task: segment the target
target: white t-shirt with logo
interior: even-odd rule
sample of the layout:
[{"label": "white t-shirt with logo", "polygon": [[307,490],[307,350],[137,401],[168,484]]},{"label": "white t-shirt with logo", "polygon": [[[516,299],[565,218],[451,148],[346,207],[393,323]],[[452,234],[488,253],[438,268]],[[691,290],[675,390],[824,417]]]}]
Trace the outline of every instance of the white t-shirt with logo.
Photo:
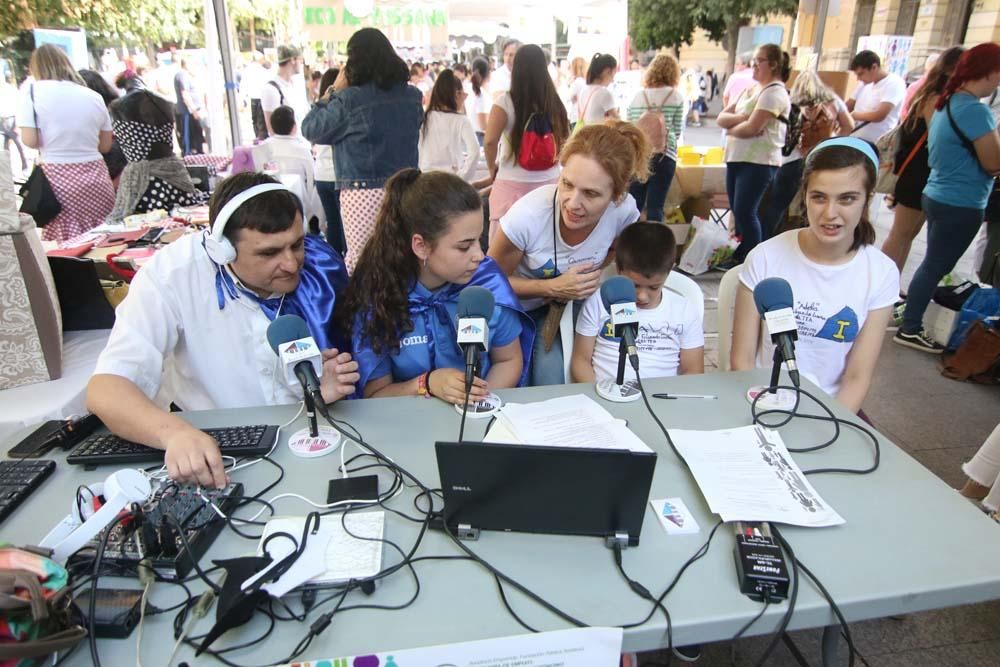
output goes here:
[{"label": "white t-shirt with logo", "polygon": [[[849,353],[870,312],[890,306],[899,298],[899,272],[894,262],[873,245],[862,246],[846,264],[830,265],[817,264],[805,256],[799,244],[799,235],[813,233],[808,230],[791,230],[762,243],[749,253],[740,275],[741,282],[752,291],[764,278],[779,277],[787,280],[792,288],[799,340],[795,344],[798,367],[803,374],[833,397],[838,393]],[[758,364],[769,363],[773,353],[773,346],[768,338]]]},{"label": "white t-shirt with logo", "polygon": [[[652,309],[638,309],[639,333],[636,342],[640,363],[640,370],[642,378],[652,378],[674,376],[678,374],[681,350],[704,347],[703,323],[696,306],[681,295],[664,288],[660,304]],[[581,310],[576,326],[576,333],[583,336],[596,337],[592,361],[597,381],[616,378],[619,354],[620,339],[615,337],[609,314],[604,307],[599,290],[586,300]],[[635,371],[626,363],[625,380],[635,379]]]},{"label": "white t-shirt with logo", "polygon": [[[578,245],[572,246],[567,244],[554,226],[553,207],[557,185],[540,186],[518,200],[500,220],[501,227],[512,244],[524,253],[521,261],[516,270],[516,276],[529,279],[544,279],[557,277],[569,268],[580,264],[592,266],[599,271],[613,243],[624,229],[639,218],[639,212],[632,195],[627,195],[620,203],[612,202],[587,238]],[[521,299],[522,308],[527,311],[540,307],[545,301],[540,298]],[[555,257],[553,251],[555,241]]]},{"label": "white t-shirt with logo", "polygon": [[856,90],[853,96],[855,100],[854,112],[870,112],[878,110],[882,103],[889,103],[893,105],[892,109],[882,121],[868,123],[852,133],[852,135],[875,143],[881,136],[895,127],[899,121],[901,106],[906,94],[906,85],[902,78],[895,74],[890,73],[880,81],[870,84],[861,84]]}]

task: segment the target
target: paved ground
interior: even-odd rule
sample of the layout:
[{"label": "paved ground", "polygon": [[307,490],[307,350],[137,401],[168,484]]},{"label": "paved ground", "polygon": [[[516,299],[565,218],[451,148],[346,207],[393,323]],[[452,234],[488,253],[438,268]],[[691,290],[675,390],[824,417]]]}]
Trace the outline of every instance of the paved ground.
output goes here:
[{"label": "paved ground", "polygon": [[[873,385],[864,408],[879,430],[952,487],[965,481],[959,465],[969,459],[1000,419],[1000,388],[954,382],[940,375],[935,357],[892,344],[890,331],[886,336]],[[852,624],[852,634],[858,648],[872,667],[996,667],[1000,660],[1000,601],[911,615],[898,619],[883,619]],[[696,278],[706,297],[706,367],[709,372],[717,371],[717,293],[721,273],[713,272]],[[820,665],[820,630],[792,632],[793,639],[811,665]],[[730,642],[707,645],[700,666],[719,667],[730,664]],[[753,665],[765,648],[766,639],[754,638],[739,642],[737,665]],[[687,144],[719,145],[721,135],[710,119],[703,128],[688,129]],[[923,232],[915,243],[902,279],[906,286],[925,252],[926,242]],[[882,209],[875,220],[879,246],[891,228],[892,212]],[[798,665],[790,652],[781,644],[768,664],[780,667]],[[642,665],[666,664],[666,656],[656,652],[643,657]],[[957,272],[972,274],[971,251],[958,263]]]}]

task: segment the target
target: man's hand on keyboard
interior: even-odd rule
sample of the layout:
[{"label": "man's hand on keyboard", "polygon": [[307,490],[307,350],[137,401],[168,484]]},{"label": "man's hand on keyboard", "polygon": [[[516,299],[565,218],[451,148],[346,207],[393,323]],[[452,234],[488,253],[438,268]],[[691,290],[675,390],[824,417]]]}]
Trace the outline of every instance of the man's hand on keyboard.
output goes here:
[{"label": "man's hand on keyboard", "polygon": [[185,425],[167,434],[163,440],[165,448],[165,462],[170,477],[178,482],[197,484],[204,487],[223,489],[227,483],[223,460],[217,443],[212,437],[193,427]]}]

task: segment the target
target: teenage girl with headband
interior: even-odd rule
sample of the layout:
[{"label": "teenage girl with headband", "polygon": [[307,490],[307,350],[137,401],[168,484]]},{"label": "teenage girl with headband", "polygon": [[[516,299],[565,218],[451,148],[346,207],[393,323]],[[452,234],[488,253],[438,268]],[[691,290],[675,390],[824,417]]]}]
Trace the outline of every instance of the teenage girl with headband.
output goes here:
[{"label": "teenage girl with headband", "polygon": [[809,227],[788,231],[758,245],[748,256],[741,270],[736,306],[731,357],[733,371],[769,365],[773,350],[769,341],[761,341],[760,317],[754,303],[753,290],[761,280],[773,277],[785,278],[792,287],[798,332],[796,354],[800,372],[854,412],[859,412],[868,389],[899,285],[899,273],[893,261],[874,246],[875,230],[868,216],[868,205],[874,191],[879,161],[872,144],[858,138],[846,137],[823,140],[808,155],[803,173],[802,198]]},{"label": "teenage girl with headband", "polygon": [[337,318],[341,327],[352,335],[360,377],[357,388],[363,397],[421,395],[460,404],[465,400],[465,358],[456,341],[457,302],[461,291],[472,284],[491,290],[496,304],[489,322],[489,351],[470,392],[470,403],[484,398],[491,390],[522,385],[531,351],[533,323],[522,311],[508,280],[492,259],[485,257],[480,245],[483,223],[481,198],[475,189],[455,174],[439,171],[423,173],[413,168],[399,171],[386,183],[386,197],[375,224],[373,236],[362,252]]}]

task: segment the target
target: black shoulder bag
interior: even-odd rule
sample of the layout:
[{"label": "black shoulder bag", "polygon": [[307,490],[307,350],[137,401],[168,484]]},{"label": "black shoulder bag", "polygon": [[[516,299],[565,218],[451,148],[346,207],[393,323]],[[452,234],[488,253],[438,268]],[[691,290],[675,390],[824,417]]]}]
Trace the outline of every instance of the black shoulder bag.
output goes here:
[{"label": "black shoulder bag", "polygon": [[[39,227],[43,227],[50,222],[61,212],[62,208],[40,164],[36,163],[27,181],[19,190],[19,194],[22,198],[22,203],[19,211],[31,215]],[[41,134],[35,109],[34,83],[29,89],[35,125],[35,131],[40,143]]]}]

